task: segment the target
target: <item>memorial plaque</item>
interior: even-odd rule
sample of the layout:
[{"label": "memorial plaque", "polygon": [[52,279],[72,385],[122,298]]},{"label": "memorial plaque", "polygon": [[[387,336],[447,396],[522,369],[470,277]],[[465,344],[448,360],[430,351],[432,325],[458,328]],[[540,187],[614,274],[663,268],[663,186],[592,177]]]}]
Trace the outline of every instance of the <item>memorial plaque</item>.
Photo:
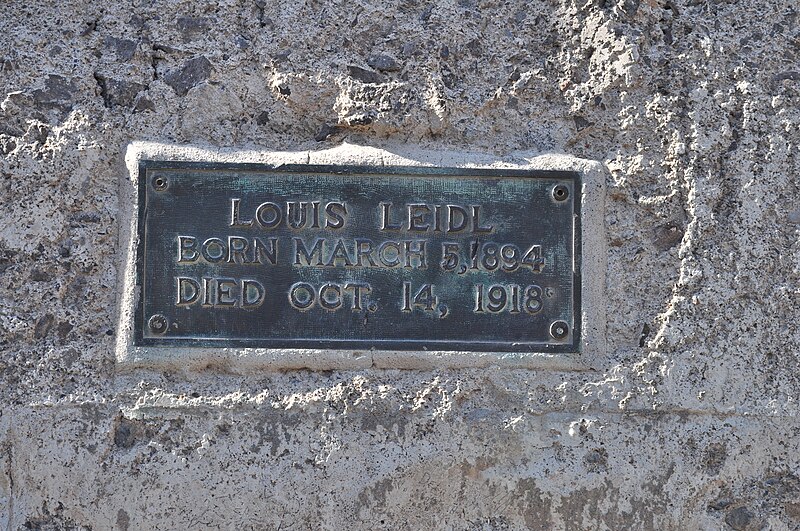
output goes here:
[{"label": "memorial plaque", "polygon": [[580,338],[580,175],[574,172],[404,167],[292,166],[144,161],[140,165],[135,344],[143,346],[210,347],[329,348],[432,351],[577,352]]}]

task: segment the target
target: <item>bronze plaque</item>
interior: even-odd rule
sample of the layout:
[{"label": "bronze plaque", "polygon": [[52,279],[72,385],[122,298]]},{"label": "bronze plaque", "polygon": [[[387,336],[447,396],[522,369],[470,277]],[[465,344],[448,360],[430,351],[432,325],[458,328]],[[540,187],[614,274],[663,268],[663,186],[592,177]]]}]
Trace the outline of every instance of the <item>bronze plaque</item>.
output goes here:
[{"label": "bronze plaque", "polygon": [[137,268],[138,298],[135,344],[147,346],[192,346],[518,352],[577,352],[580,338],[580,176],[573,172],[405,167],[292,166],[144,161],[140,164]]}]

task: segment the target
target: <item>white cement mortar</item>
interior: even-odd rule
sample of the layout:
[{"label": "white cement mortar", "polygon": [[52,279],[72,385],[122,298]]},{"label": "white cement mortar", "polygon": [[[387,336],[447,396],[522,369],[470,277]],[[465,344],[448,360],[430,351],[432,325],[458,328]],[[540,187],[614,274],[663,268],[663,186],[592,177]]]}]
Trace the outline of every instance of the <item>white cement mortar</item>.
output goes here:
[{"label": "white cement mortar", "polygon": [[[564,156],[535,156],[516,153],[503,160],[468,153],[428,152],[401,147],[389,151],[346,144],[330,150],[286,153],[218,150],[150,143],[133,143],[126,151],[125,161],[130,177],[121,184],[124,209],[119,213],[123,221],[122,244],[125,254],[121,260],[123,274],[120,278],[120,320],[117,330],[117,356],[119,370],[147,367],[168,370],[183,368],[202,369],[214,365],[243,375],[255,370],[296,369],[308,368],[318,370],[372,368],[427,369],[442,367],[456,368],[493,366],[584,370],[603,366],[605,351],[605,300],[606,240],[604,223],[605,185],[606,174],[598,163]],[[583,333],[579,349],[570,354],[524,353],[493,353],[426,351],[334,350],[232,348],[162,348],[133,346],[133,339],[136,287],[137,205],[140,160],[195,161],[238,163],[258,163],[274,165],[308,163],[321,165],[408,166],[470,167],[577,171],[581,176],[581,262],[583,271],[580,288],[582,305],[581,319]]]}]

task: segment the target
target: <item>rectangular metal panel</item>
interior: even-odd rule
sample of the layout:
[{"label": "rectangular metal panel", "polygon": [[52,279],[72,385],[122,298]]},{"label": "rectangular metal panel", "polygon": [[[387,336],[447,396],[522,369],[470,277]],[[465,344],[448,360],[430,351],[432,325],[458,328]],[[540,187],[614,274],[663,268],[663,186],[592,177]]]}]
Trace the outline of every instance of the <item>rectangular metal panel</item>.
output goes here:
[{"label": "rectangular metal panel", "polygon": [[148,346],[228,346],[518,352],[577,352],[580,338],[580,175],[572,172],[402,167],[294,166],[146,161],[140,164],[137,270],[139,294],[134,344]]}]

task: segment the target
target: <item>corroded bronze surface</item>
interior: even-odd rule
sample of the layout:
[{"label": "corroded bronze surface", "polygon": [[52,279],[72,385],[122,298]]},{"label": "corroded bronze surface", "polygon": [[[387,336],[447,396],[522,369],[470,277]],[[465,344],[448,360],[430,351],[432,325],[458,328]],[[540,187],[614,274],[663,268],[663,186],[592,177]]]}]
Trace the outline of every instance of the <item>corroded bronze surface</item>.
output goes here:
[{"label": "corroded bronze surface", "polygon": [[390,167],[297,166],[274,168],[266,166],[144,161],[140,167],[137,345],[238,346],[375,349],[568,352],[578,350],[580,303],[579,174],[567,172]]}]

